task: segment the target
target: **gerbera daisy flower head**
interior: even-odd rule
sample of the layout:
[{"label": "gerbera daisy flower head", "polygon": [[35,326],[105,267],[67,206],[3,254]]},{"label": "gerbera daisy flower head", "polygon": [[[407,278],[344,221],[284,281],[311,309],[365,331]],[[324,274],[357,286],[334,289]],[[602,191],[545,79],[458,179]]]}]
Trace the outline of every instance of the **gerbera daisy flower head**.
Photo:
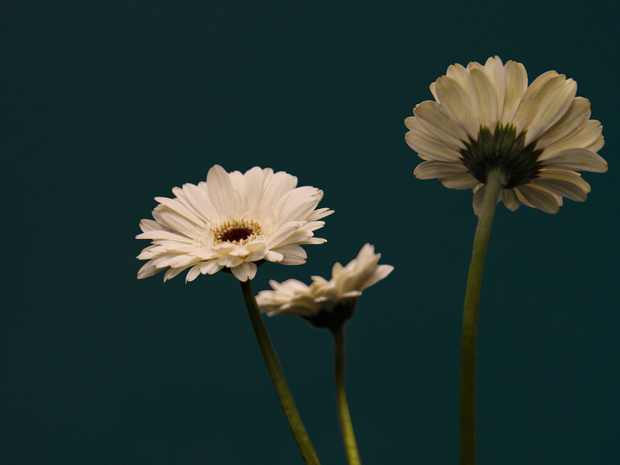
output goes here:
[{"label": "gerbera daisy flower head", "polygon": [[374,246],[365,243],[357,257],[343,267],[340,263],[335,263],[332,269],[332,277],[329,281],[319,276],[312,276],[313,283],[309,286],[295,279],[290,279],[281,283],[271,280],[270,284],[273,290],[260,291],[256,298],[260,311],[270,316],[281,314],[289,314],[299,316],[307,320],[315,326],[331,328],[340,325],[351,317],[355,310],[358,299],[362,291],[388,276],[394,270],[392,265],[378,265],[381,254],[374,254]]},{"label": "gerbera daisy flower head", "polygon": [[307,256],[301,245],[325,243],[325,239],[314,237],[314,231],[324,226],[323,218],[334,212],[326,208],[315,209],[323,196],[322,190],[310,186],[297,187],[297,178],[285,172],[274,173],[271,168],[254,167],[243,174],[238,171],[228,173],[218,164],[209,169],[206,182],[197,184],[184,184],[182,188],[172,188],[176,198],[157,197],[158,206],[153,210],[153,220],[143,219],[139,225],[143,232],[135,238],[152,240],[137,258],[141,260],[150,260],[138,271],[138,279],[149,277],[165,269],[164,282],[189,268],[185,281],[193,281],[199,274],[213,274],[222,269],[230,270],[240,282],[253,279],[257,271],[257,264],[268,261],[289,265],[304,264]]},{"label": "gerbera daisy flower head", "polygon": [[590,119],[590,101],[581,97],[576,97],[577,83],[552,70],[542,74],[529,85],[526,70],[520,62],[508,61],[505,66],[498,56],[488,59],[484,66],[473,61],[466,67],[456,64],[449,67],[446,74],[430,85],[435,101],[420,102],[413,110],[414,116],[406,119],[405,123],[409,131],[404,139],[425,161],[416,167],[414,174],[420,179],[439,179],[446,187],[456,189],[474,189],[474,211],[479,215],[488,173],[499,168],[502,180],[498,202],[503,201],[507,208],[514,211],[522,204],[550,213],[558,212],[563,197],[578,201],[584,201],[591,188],[576,171],[606,172],[607,162],[596,153],[604,146],[601,122]]}]

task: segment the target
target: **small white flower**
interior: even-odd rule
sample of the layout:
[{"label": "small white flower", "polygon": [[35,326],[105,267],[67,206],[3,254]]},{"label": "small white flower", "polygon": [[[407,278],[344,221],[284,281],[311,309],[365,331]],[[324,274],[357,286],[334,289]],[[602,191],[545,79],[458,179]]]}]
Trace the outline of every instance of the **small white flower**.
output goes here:
[{"label": "small white flower", "polygon": [[425,161],[417,167],[414,173],[420,180],[438,178],[446,187],[456,189],[474,189],[474,210],[478,215],[484,195],[487,176],[490,171],[499,168],[503,176],[499,199],[513,212],[522,204],[550,213],[556,213],[562,204],[562,196],[578,201],[584,201],[591,189],[576,171],[606,172],[607,162],[597,154],[604,144],[601,122],[590,119],[590,101],[581,97],[576,97],[577,83],[554,71],[548,71],[537,78],[528,86],[527,72],[522,64],[510,60],[505,66],[497,56],[488,60],[484,66],[472,61],[466,68],[458,64],[450,66],[446,74],[429,86],[436,101],[425,101],[414,107],[414,116],[404,120],[407,127],[406,141]]},{"label": "small white flower", "polygon": [[136,238],[152,240],[152,245],[144,249],[137,259],[149,261],[138,271],[138,279],[149,277],[167,268],[164,282],[188,268],[186,282],[192,281],[200,274],[213,274],[226,267],[241,281],[254,278],[257,270],[256,262],[265,260],[288,265],[304,264],[307,256],[301,245],[325,243],[325,239],[314,237],[313,231],[324,226],[324,222],[319,220],[333,213],[329,208],[315,209],[323,196],[323,191],[310,186],[297,187],[297,178],[285,172],[274,173],[271,168],[254,167],[243,174],[238,171],[228,173],[218,164],[209,170],[206,181],[197,185],[185,184],[172,190],[176,197],[172,199],[161,197],[154,198],[159,204],[152,213],[154,220],[143,219],[139,225],[143,232]]},{"label": "small white flower", "polygon": [[357,257],[350,262],[344,268],[339,262],[334,265],[332,271],[332,277],[329,281],[319,276],[312,276],[313,283],[309,286],[295,279],[290,279],[281,283],[271,280],[270,284],[274,291],[267,290],[259,292],[256,298],[259,307],[262,313],[266,313],[270,316],[277,314],[292,314],[311,320],[323,312],[331,313],[340,303],[349,302],[354,305],[363,290],[388,276],[393,271],[393,266],[387,265],[377,265],[381,255],[374,253],[374,246],[365,243]]}]

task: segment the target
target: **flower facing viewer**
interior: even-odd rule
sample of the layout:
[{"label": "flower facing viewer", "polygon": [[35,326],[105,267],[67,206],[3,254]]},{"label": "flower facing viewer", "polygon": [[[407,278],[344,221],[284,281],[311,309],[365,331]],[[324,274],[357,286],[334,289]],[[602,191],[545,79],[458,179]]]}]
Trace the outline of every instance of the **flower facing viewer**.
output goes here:
[{"label": "flower facing viewer", "polygon": [[500,169],[501,190],[499,198],[512,212],[522,204],[550,213],[558,212],[563,197],[583,202],[590,191],[589,185],[576,171],[606,172],[608,163],[596,153],[604,146],[601,122],[590,119],[590,101],[581,97],[576,97],[577,83],[552,70],[542,74],[529,85],[525,67],[520,63],[509,61],[504,65],[498,57],[488,59],[484,66],[472,61],[466,68],[458,64],[450,66],[446,74],[429,86],[436,101],[425,101],[414,107],[414,117],[406,118],[405,123],[410,131],[405,135],[406,142],[426,161],[417,166],[414,173],[420,179],[439,179],[446,187],[456,189],[474,189],[474,211],[479,214],[489,171]]},{"label": "flower facing viewer", "polygon": [[271,280],[270,284],[273,290],[260,291],[256,298],[261,312],[272,316],[278,314],[290,314],[299,316],[306,319],[316,326],[321,327],[329,327],[333,324],[340,324],[352,316],[358,298],[365,289],[388,276],[394,270],[392,265],[377,265],[381,255],[374,253],[374,246],[365,243],[357,257],[350,262],[344,267],[339,263],[335,263],[332,270],[332,277],[329,281],[319,276],[312,276],[313,283],[309,286],[295,279],[290,279],[281,283]]},{"label": "flower facing viewer", "polygon": [[176,198],[156,197],[159,204],[152,213],[154,220],[143,219],[139,225],[143,232],[137,239],[149,239],[153,242],[136,258],[149,261],[138,271],[138,279],[151,276],[165,269],[164,281],[189,268],[185,281],[192,281],[200,274],[213,274],[226,267],[242,282],[254,278],[257,270],[256,262],[269,261],[290,265],[305,264],[306,254],[301,245],[322,243],[326,240],[314,237],[313,231],[324,226],[324,221],[318,221],[334,212],[326,208],[316,209],[324,193],[315,187],[297,187],[297,178],[285,172],[274,173],[272,169],[255,167],[243,174],[238,171],[228,173],[218,164],[209,170],[206,181],[197,185],[187,184],[173,189]]}]

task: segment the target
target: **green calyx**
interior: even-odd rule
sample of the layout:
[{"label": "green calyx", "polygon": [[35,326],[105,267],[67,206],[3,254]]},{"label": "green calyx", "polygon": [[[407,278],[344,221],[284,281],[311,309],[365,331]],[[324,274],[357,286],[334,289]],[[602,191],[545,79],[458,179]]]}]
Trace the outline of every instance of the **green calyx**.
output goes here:
[{"label": "green calyx", "polygon": [[486,184],[488,173],[499,168],[502,175],[502,188],[508,189],[526,184],[532,179],[537,178],[543,163],[537,160],[544,150],[535,150],[536,140],[524,148],[524,145],[527,130],[523,131],[517,138],[515,125],[502,125],[498,123],[493,134],[489,128],[481,126],[477,141],[469,137],[469,142],[462,141],[467,148],[459,150],[462,156],[460,160],[474,177],[481,182]]}]

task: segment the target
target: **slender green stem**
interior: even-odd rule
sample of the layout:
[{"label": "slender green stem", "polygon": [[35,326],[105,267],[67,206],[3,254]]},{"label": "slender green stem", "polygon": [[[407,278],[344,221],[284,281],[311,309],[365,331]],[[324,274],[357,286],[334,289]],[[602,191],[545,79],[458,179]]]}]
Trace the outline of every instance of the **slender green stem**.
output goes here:
[{"label": "slender green stem", "polygon": [[475,465],[476,459],[475,391],[476,377],[476,354],[478,317],[483,268],[486,253],[489,241],[492,224],[500,186],[501,175],[499,170],[489,173],[486,184],[486,190],[475,236],[471,261],[468,275],[464,307],[461,354],[460,395],[460,465]]},{"label": "slender green stem", "polygon": [[332,331],[334,337],[335,353],[335,377],[336,397],[341,431],[343,438],[344,445],[349,465],[361,465],[361,462],[354,433],[345,391],[345,347],[344,324],[342,324]]},{"label": "slender green stem", "polygon": [[321,465],[306,431],[296,407],[295,402],[289,389],[276,354],[265,326],[252,290],[251,281],[247,280],[241,284],[245,302],[254,331],[270,375],[288,423],[301,454],[306,464],[311,465]]}]

